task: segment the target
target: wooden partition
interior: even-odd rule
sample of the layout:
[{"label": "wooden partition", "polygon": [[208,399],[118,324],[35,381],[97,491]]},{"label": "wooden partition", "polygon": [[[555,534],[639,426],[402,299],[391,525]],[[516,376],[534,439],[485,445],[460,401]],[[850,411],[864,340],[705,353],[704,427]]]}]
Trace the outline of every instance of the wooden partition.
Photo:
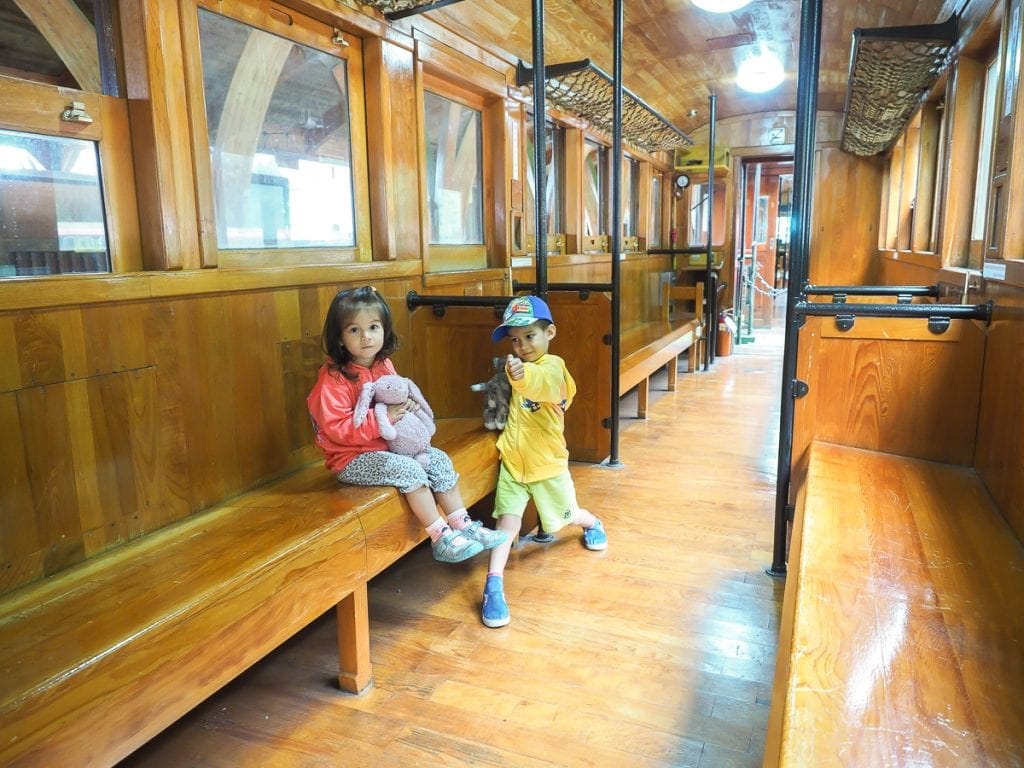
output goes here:
[{"label": "wooden partition", "polygon": [[858,317],[850,331],[840,331],[832,317],[809,317],[800,332],[798,378],[808,384],[808,394],[795,402],[792,488],[799,488],[802,481],[806,450],[812,439],[959,465],[971,465],[973,461],[984,349],[984,326],[974,321],[953,320],[945,334],[931,334],[924,319]]},{"label": "wooden partition", "polygon": [[[53,308],[0,311],[0,561],[0,594],[83,562],[93,556],[182,519],[310,461],[318,461],[305,401],[324,357],[319,343],[325,312],[337,290],[352,286],[338,283],[95,303]],[[389,299],[403,345],[394,359],[400,373],[414,370],[405,295],[412,286],[409,279],[379,280],[376,287]],[[451,356],[437,364],[456,369]]]},{"label": "wooden partition", "polygon": [[611,402],[611,349],[604,339],[611,334],[611,308],[609,296],[603,293],[591,293],[585,301],[576,292],[558,292],[549,294],[548,302],[557,328],[557,334],[550,347],[551,352],[563,358],[577,385],[577,395],[566,415],[566,438],[572,460],[598,463],[608,457],[610,449],[610,429],[603,423],[610,418]]},{"label": "wooden partition", "polygon": [[484,394],[469,390],[472,384],[486,382],[493,374],[492,358],[509,352],[507,345],[491,343],[492,330],[501,323],[501,312],[487,307],[448,307],[442,316],[435,315],[432,307],[418,307],[410,315],[412,347],[416,350],[412,371],[409,375],[418,385],[431,406],[436,418],[453,418],[476,417],[482,418]]},{"label": "wooden partition", "polygon": [[[1021,384],[1024,379],[1024,306],[997,307],[987,338],[975,465],[997,505],[1020,540],[1024,542],[1024,401]],[[1024,302],[1018,294],[1018,301]]]}]

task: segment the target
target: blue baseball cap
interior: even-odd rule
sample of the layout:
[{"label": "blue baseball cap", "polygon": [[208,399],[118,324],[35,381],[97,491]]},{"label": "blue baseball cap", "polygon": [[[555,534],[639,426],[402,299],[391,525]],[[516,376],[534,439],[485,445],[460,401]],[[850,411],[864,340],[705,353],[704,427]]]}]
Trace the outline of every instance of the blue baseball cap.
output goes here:
[{"label": "blue baseball cap", "polygon": [[492,342],[496,342],[507,336],[509,328],[528,326],[540,320],[553,321],[550,310],[545,302],[536,296],[520,296],[512,299],[504,311],[503,322],[492,333]]}]

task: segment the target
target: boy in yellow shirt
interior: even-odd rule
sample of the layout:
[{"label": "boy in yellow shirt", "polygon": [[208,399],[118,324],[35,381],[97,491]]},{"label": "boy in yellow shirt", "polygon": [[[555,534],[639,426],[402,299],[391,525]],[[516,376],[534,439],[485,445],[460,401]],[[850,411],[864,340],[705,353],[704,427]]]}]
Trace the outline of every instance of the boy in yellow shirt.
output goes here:
[{"label": "boy in yellow shirt", "polygon": [[491,550],[488,573],[483,597],[482,620],[487,627],[502,627],[511,621],[503,589],[503,575],[512,544],[519,532],[528,499],[533,498],[544,531],[553,533],[569,523],[583,527],[583,545],[590,550],[607,549],[607,537],[600,519],[578,505],[573,481],[568,468],[568,453],[564,436],[564,415],[576,392],[576,385],[561,358],[548,353],[548,347],[557,330],[547,304],[533,295],[513,298],[504,312],[503,323],[492,332],[492,341],[497,342],[506,337],[510,338],[513,353],[507,356],[506,369],[512,388],[508,419],[497,445],[501,458],[494,514],[498,530],[508,533],[507,541]]}]

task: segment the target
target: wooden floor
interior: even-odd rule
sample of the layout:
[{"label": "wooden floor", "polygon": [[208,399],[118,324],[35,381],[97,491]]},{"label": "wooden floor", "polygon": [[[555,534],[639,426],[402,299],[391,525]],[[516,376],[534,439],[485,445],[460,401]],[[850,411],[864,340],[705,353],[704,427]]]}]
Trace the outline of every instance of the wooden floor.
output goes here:
[{"label": "wooden floor", "polygon": [[[373,766],[596,766],[729,768],[761,765],[783,586],[764,572],[770,563],[781,363],[777,336],[771,334],[716,361],[710,373],[680,374],[677,392],[663,392],[664,380],[653,382],[648,420],[623,418],[620,440],[621,468],[573,465],[580,502],[604,520],[611,544],[604,554],[584,550],[575,531],[562,531],[552,545],[529,542],[513,551],[505,581],[513,622],[504,629],[488,629],[479,622],[479,608],[486,557],[455,566],[436,564],[423,546],[371,582],[369,599],[375,686],[359,697],[340,693],[334,684],[336,646],[332,616],[322,618],[138,752],[122,766]],[[624,400],[623,413],[636,412]]]}]

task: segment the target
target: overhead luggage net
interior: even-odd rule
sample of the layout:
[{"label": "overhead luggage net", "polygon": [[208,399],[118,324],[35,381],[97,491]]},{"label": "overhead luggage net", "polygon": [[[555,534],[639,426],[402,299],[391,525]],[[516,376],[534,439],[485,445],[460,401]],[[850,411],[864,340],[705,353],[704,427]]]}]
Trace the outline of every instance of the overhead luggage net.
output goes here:
[{"label": "overhead luggage net", "polygon": [[[613,127],[614,80],[587,59],[545,67],[545,97],[559,108],[584,120],[597,129],[611,135]],[[674,149],[693,144],[693,140],[624,87],[622,93],[622,121],[621,125],[623,141],[649,152]],[[520,62],[517,66],[517,83],[520,87],[532,85],[532,70]]]},{"label": "overhead luggage net", "polygon": [[887,151],[902,133],[936,79],[944,71],[956,41],[958,20],[953,16],[942,24],[865,29],[855,29],[841,146],[844,151],[861,156],[875,155]]}]

